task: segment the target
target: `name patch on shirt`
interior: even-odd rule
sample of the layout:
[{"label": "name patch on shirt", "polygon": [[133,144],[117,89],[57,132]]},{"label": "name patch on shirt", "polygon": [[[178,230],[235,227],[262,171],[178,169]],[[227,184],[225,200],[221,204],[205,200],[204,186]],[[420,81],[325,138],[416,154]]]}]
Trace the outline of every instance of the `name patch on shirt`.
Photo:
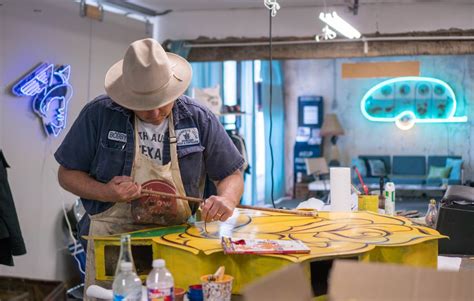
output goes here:
[{"label": "name patch on shirt", "polygon": [[186,128],[188,129],[184,129],[176,130],[177,142],[178,146],[182,146],[195,145],[200,143],[199,133],[197,128]]},{"label": "name patch on shirt", "polygon": [[120,142],[126,143],[127,141],[127,135],[128,134],[115,131],[109,131],[108,135],[108,139],[111,140],[115,141]]}]

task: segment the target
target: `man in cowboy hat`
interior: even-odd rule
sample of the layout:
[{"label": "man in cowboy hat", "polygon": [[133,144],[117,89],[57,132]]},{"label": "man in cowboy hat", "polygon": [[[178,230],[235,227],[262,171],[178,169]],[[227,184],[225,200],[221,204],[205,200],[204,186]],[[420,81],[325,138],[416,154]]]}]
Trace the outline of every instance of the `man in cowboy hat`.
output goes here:
[{"label": "man in cowboy hat", "polygon": [[[202,208],[202,217],[208,221],[215,220],[224,221],[230,217],[243,192],[243,179],[240,170],[244,161],[218,120],[209,110],[183,94],[190,84],[192,73],[191,65],[183,58],[173,53],[166,53],[158,42],[152,39],[134,41],[128,48],[123,59],[110,68],[105,79],[105,88],[107,95],[99,96],[84,107],[55,154],[56,159],[60,165],[58,175],[60,186],[80,197],[87,213],[79,225],[80,235],[103,235],[135,230],[146,226],[136,224],[141,221],[164,225],[180,224],[186,221],[194,208],[185,201],[177,199],[166,202],[151,202],[154,208],[133,207],[130,201],[142,198],[141,188],[187,196],[202,197],[207,177],[215,183],[217,194],[208,197]],[[93,252],[89,242],[88,253]]]}]

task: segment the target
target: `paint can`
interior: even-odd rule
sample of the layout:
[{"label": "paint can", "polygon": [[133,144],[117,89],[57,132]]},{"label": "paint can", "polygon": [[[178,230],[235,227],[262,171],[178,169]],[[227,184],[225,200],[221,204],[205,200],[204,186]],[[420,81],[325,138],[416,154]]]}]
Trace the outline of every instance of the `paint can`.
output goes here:
[{"label": "paint can", "polygon": [[390,215],[395,215],[395,184],[392,182],[387,182],[385,185],[384,191],[385,197],[385,214]]}]

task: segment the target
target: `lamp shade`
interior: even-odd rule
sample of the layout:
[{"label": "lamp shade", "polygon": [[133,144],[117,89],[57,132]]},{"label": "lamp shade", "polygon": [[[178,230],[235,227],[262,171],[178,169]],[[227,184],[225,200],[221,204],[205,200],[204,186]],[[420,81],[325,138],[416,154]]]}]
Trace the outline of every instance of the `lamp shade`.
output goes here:
[{"label": "lamp shade", "polygon": [[339,136],[344,135],[344,131],[336,115],[334,114],[325,114],[324,119],[322,127],[320,131],[320,136],[326,137],[327,136]]},{"label": "lamp shade", "polygon": [[309,175],[314,174],[321,175],[325,174],[329,174],[329,171],[327,162],[324,157],[319,157],[317,158],[305,158],[306,167],[308,176]]}]

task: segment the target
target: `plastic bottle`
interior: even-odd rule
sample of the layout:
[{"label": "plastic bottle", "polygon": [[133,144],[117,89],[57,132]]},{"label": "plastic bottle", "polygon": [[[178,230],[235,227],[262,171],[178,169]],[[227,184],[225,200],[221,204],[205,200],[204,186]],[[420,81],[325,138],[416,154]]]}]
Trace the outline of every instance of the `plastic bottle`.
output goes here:
[{"label": "plastic bottle", "polygon": [[141,301],[142,295],[142,285],[141,281],[137,275],[133,270],[133,264],[130,262],[121,261],[120,264],[120,272],[115,276],[114,281],[112,286],[113,292],[113,301]]},{"label": "plastic bottle", "polygon": [[384,177],[380,177],[379,182],[379,197],[378,201],[379,201],[378,205],[379,211],[380,213],[380,210],[383,210],[383,213],[385,213],[385,202],[384,185]]},{"label": "plastic bottle", "polygon": [[148,301],[174,301],[174,280],[170,272],[166,269],[165,265],[165,261],[162,259],[158,259],[153,261],[153,269],[149,274],[146,281],[147,289]]},{"label": "plastic bottle", "polygon": [[385,185],[385,214],[390,215],[395,215],[395,184],[392,182],[387,182]]}]

